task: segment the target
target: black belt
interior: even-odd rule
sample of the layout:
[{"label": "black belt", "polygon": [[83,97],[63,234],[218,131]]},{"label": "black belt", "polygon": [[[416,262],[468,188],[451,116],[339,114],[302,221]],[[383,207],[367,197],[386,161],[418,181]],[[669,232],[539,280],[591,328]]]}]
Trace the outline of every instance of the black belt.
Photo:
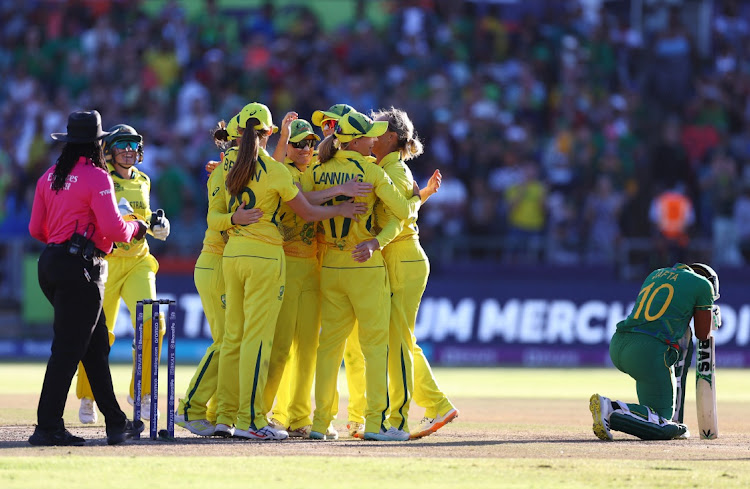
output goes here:
[{"label": "black belt", "polygon": [[[69,240],[61,243],[50,243],[47,245],[48,247],[61,248],[65,249],[68,252],[70,244]],[[97,248],[93,248],[93,257],[104,258],[108,254]],[[90,257],[83,256],[83,250],[79,249],[77,253],[73,253],[73,255],[82,257],[88,259],[92,258]]]}]

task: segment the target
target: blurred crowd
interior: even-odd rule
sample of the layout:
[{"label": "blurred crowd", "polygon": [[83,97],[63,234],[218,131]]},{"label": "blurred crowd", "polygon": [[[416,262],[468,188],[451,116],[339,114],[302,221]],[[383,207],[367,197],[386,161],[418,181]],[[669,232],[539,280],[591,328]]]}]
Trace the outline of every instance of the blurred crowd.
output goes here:
[{"label": "blurred crowd", "polygon": [[[172,234],[155,255],[197,257],[206,224],[205,162],[218,156],[209,131],[251,101],[267,103],[278,121],[291,109],[309,120],[313,111],[346,102],[362,112],[392,105],[407,110],[427,150],[411,167],[423,184],[436,167],[443,172],[443,186],[420,213],[420,234],[428,251],[449,243],[488,243],[476,255],[510,261],[609,264],[616,260],[617,243],[630,238],[647,238],[659,263],[689,255],[695,242],[708,242],[713,265],[739,266],[750,259],[750,22],[750,1],[714,1],[714,11],[690,10],[680,1],[644,2],[640,25],[632,25],[630,1],[528,1],[504,3],[448,0],[355,1],[354,17],[329,29],[305,3],[281,7],[269,1],[256,8],[222,8],[221,2],[205,0],[199,13],[190,17],[180,1],[164,1],[156,14],[147,14],[139,1],[29,1],[0,3],[0,232],[25,235],[35,181],[55,159],[50,132],[64,131],[68,112],[78,109],[99,109],[106,127],[119,123],[132,124],[144,137],[145,157],[141,167],[152,179],[152,208],[164,208],[172,223]],[[388,21],[379,27],[367,16],[374,9],[384,9]]]}]

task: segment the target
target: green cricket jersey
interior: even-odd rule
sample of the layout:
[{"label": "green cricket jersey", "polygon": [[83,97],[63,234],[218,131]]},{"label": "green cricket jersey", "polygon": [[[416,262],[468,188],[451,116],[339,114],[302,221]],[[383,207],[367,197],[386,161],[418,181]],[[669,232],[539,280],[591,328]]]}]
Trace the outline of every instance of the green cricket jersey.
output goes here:
[{"label": "green cricket jersey", "polygon": [[684,265],[678,263],[671,267],[658,269],[652,272],[644,281],[630,315],[624,320],[617,324],[617,332],[636,332],[648,334],[674,345],[685,333],[696,309],[711,310],[713,303],[713,288],[706,278],[695,273]]}]

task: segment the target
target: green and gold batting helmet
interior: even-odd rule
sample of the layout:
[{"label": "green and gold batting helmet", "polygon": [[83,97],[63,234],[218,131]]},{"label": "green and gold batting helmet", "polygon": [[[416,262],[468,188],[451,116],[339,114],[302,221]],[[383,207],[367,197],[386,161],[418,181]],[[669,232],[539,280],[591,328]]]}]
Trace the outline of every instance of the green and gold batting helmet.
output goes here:
[{"label": "green and gold batting helmet", "polygon": [[125,124],[118,124],[109,129],[110,134],[103,139],[103,151],[107,162],[112,164],[113,158],[113,150],[117,143],[122,143],[133,142],[137,143],[136,149],[138,156],[135,164],[143,162],[143,138],[133,127]]}]

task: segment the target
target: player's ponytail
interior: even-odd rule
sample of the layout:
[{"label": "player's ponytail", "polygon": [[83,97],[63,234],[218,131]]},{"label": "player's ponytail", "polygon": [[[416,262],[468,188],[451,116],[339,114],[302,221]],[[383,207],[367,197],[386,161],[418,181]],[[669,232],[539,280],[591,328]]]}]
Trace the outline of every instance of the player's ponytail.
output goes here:
[{"label": "player's ponytail", "polygon": [[334,143],[336,139],[334,135],[329,135],[319,144],[318,149],[318,162],[323,163],[333,158],[337,150]]},{"label": "player's ponytail", "polygon": [[404,143],[404,148],[400,151],[401,157],[404,161],[412,159],[422,154],[424,151],[423,143],[419,139],[416,134]]},{"label": "player's ponytail", "polygon": [[[233,196],[238,196],[243,189],[249,184],[252,175],[254,175],[259,152],[259,138],[267,134],[267,130],[256,130],[246,129],[242,133],[236,162],[227,173],[226,182],[227,191]],[[252,118],[246,122],[246,127],[250,128],[261,123],[258,119]]]}]

